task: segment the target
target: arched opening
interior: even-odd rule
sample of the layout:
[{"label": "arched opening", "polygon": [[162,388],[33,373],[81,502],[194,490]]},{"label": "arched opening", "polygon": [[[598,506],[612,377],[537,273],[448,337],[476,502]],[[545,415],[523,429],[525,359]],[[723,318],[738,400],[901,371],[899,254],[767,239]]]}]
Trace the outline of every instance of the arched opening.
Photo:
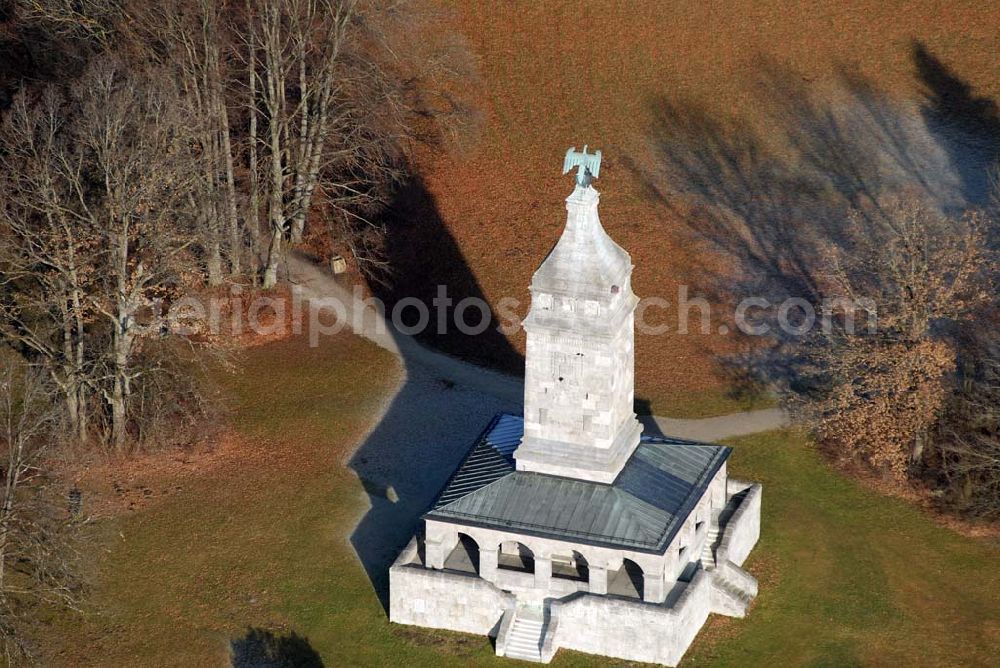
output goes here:
[{"label": "arched opening", "polygon": [[556,554],[552,555],[552,576],[556,578],[561,578],[578,581],[585,582],[589,581],[589,571],[588,562],[582,554],[573,550],[569,556]]},{"label": "arched opening", "polygon": [[445,568],[458,571],[478,574],[480,569],[480,556],[478,543],[470,536],[459,532],[458,537],[459,539],[455,547],[445,561]]},{"label": "arched opening", "polygon": [[498,568],[502,569],[522,572],[533,573],[535,564],[534,555],[532,551],[522,543],[515,541],[504,541],[500,546],[498,557]]},{"label": "arched opening", "polygon": [[608,593],[631,598],[643,599],[644,589],[644,574],[642,568],[635,562],[626,558],[618,571],[609,574]]}]

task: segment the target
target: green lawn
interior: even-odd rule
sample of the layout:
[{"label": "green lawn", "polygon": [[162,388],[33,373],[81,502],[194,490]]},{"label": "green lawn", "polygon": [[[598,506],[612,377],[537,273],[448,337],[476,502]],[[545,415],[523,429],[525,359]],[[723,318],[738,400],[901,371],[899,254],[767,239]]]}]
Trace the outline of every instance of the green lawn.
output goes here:
[{"label": "green lawn", "polygon": [[[157,482],[181,489],[131,514],[102,525],[107,548],[97,551],[102,577],[92,596],[96,612],[83,619],[54,620],[45,665],[220,665],[226,660],[230,640],[258,627],[282,636],[294,632],[328,665],[497,665],[487,639],[391,626],[346,538],[367,504],[360,483],[344,466],[344,460],[396,383],[392,357],[355,337],[340,336],[318,350],[292,340],[252,349],[244,362],[244,371],[232,381],[235,423],[251,447],[245,459],[228,462],[202,474]],[[938,527],[904,503],[872,493],[827,468],[803,439],[791,433],[773,433],[735,441],[732,474],[764,482],[763,536],[747,567],[761,579],[761,597],[746,620],[713,619],[688,655],[688,664],[850,664],[855,663],[984,664],[1000,639],[1000,589],[995,573],[998,547],[966,539]],[[555,665],[610,665],[606,660],[563,652]]]},{"label": "green lawn", "polygon": [[637,391],[636,411],[642,414],[649,414],[680,419],[698,419],[723,415],[731,413],[771,408],[778,405],[777,397],[764,391],[747,394],[734,392],[725,388],[715,388],[703,390],[676,392],[667,393],[663,391],[651,396],[646,402],[640,387]]}]

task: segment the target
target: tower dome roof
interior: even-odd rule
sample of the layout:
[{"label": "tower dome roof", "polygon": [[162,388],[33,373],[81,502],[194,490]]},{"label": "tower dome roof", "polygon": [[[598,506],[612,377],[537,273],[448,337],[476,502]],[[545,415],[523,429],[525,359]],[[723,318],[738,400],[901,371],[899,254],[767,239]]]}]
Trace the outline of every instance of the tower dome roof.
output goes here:
[{"label": "tower dome roof", "polygon": [[632,269],[631,259],[628,253],[607,234],[600,222],[598,212],[599,193],[592,187],[578,185],[566,201],[568,215],[566,226],[560,238],[533,276],[532,290],[575,296],[598,297],[609,297],[620,289]]}]

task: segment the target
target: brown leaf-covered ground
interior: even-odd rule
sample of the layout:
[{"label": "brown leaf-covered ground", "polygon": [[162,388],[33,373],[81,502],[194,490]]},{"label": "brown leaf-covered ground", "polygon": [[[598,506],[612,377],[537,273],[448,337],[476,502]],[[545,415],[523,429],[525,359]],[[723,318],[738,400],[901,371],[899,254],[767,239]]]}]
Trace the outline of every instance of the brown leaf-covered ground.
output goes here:
[{"label": "brown leaf-covered ground", "polygon": [[[986,104],[1000,96],[1000,11],[995,4],[969,1],[892,3],[867,0],[821,3],[738,0],[731,2],[650,2],[644,3],[548,2],[460,3],[439,29],[461,31],[474,55],[479,78],[472,87],[483,118],[478,132],[457,151],[421,158],[422,179],[398,199],[390,245],[400,293],[432,297],[434,283],[447,283],[463,294],[482,294],[493,304],[508,295],[527,305],[529,278],[559,234],[565,217],[562,200],[571,190],[571,180],[559,174],[565,148],[586,143],[605,152],[601,175],[602,221],[613,237],[631,253],[636,267],[634,286],[640,296],[661,295],[675,303],[678,285],[689,284],[691,295],[709,294],[706,274],[747,270],[714,251],[688,215],[691,202],[679,196],[663,199],[651,193],[646,179],[658,174],[664,146],[709,153],[729,150],[723,159],[746,165],[766,153],[792,174],[805,157],[796,106],[814,123],[846,106],[877,98],[901,126],[952,101],[919,71],[917,52],[921,47],[969,89],[965,92]],[[739,407],[725,394],[733,385],[717,358],[750,345],[717,331],[725,313],[719,310],[708,334],[640,336],[637,345],[637,395],[651,400],[653,410],[669,414],[704,414]],[[522,333],[513,336],[451,337],[438,344],[469,357],[518,372],[524,343]],[[717,175],[733,191],[752,199],[766,196],[767,173],[740,184],[736,172]],[[665,321],[676,325],[676,312],[671,310]]]}]

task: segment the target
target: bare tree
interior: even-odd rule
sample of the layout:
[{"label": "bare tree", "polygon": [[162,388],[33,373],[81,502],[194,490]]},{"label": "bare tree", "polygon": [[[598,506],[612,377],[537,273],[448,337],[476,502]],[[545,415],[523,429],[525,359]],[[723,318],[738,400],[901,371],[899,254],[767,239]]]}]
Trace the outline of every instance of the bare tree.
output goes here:
[{"label": "bare tree", "polygon": [[[399,57],[417,37],[406,37],[414,16],[399,3],[370,0],[265,0],[244,5],[218,0],[170,0],[161,10],[125,0],[45,3],[22,0],[21,8],[62,36],[87,35],[97,46],[82,74],[68,82],[25,89],[0,124],[0,237],[0,335],[25,358],[45,368],[61,391],[72,436],[82,441],[98,433],[120,451],[143,427],[131,404],[138,384],[142,405],[150,406],[153,375],[181,377],[154,352],[153,340],[167,331],[157,302],[171,299],[208,277],[210,284],[220,284],[226,269],[236,277],[243,269],[244,238],[250,241],[250,269],[256,283],[262,254],[264,287],[274,285],[287,244],[300,241],[311,210],[327,215],[359,257],[372,267],[382,229],[367,216],[385,201],[389,187],[401,175],[415,111],[429,123],[463,107],[429,100],[422,78],[447,59],[427,58],[415,69]],[[126,54],[112,53],[118,35],[129,36]],[[271,232],[264,254],[261,219]]]},{"label": "bare tree", "polygon": [[[247,16],[252,25],[249,35],[255,41],[250,47],[254,59],[251,63],[252,76],[259,78],[263,109],[266,113],[267,197],[270,227],[270,238],[263,281],[265,289],[276,284],[279,264],[283,256],[286,236],[291,232],[293,242],[300,237],[297,221],[315,186],[312,168],[322,157],[322,146],[326,138],[325,128],[333,102],[334,68],[344,44],[346,31],[355,8],[353,3],[315,2],[308,0],[264,0],[255,15]],[[295,84],[299,89],[298,100],[290,99],[289,88]],[[321,51],[317,57],[306,59],[314,46]],[[255,99],[250,113],[257,112]]]},{"label": "bare tree", "polygon": [[162,315],[156,300],[167,299],[190,283],[191,248],[198,236],[187,201],[192,187],[189,127],[167,79],[153,71],[131,70],[109,57],[95,63],[65,94],[51,86],[35,106],[22,94],[0,131],[5,173],[0,185],[4,198],[0,224],[6,242],[0,260],[3,294],[0,330],[26,356],[42,362],[64,394],[69,418],[77,438],[87,438],[86,404],[91,390],[103,398],[110,412],[110,440],[118,450],[125,448],[132,382],[142,371],[131,364],[143,336],[162,330]]},{"label": "bare tree", "polygon": [[156,299],[168,297],[190,259],[188,251],[197,238],[184,203],[191,187],[185,126],[168,84],[152,76],[134,73],[112,60],[96,64],[71,90],[77,104],[72,141],[89,168],[88,181],[73,183],[87,228],[94,232],[103,252],[96,254],[99,289],[90,301],[110,327],[110,346],[102,392],[111,409],[111,442],[117,450],[126,447],[128,407],[134,375],[141,372],[130,365],[139,339],[146,332],[160,333],[162,314],[155,307],[143,328],[139,314],[150,309]]},{"label": "bare tree", "polygon": [[66,512],[54,506],[49,481],[44,470],[44,460],[59,414],[51,400],[49,384],[43,372],[11,360],[11,355],[4,355],[0,361],[0,436],[3,440],[2,461],[3,488],[0,503],[0,634],[8,665],[31,653],[22,627],[29,612],[38,603],[77,610],[79,581],[75,568],[76,553],[71,540],[72,523]]},{"label": "bare tree", "polygon": [[252,92],[260,97],[250,99],[249,113],[254,117],[252,131],[264,129],[252,159],[261,159],[264,178],[258,182],[267,195],[258,199],[267,203],[270,236],[263,278],[264,287],[274,286],[287,243],[300,243],[309,213],[319,192],[333,215],[363,221],[362,210],[381,196],[380,186],[398,177],[406,107],[393,72],[379,60],[385,57],[383,22],[386,12],[396,10],[369,2],[322,0],[265,0],[248,12],[248,24],[242,32],[247,49]]},{"label": "bare tree", "polygon": [[24,19],[46,25],[52,33],[77,39],[86,38],[101,42],[105,42],[113,36],[115,27],[119,24],[124,14],[123,3],[116,0],[15,0],[14,4],[18,9]]},{"label": "bare tree", "polygon": [[177,0],[148,7],[141,16],[147,34],[163,41],[169,66],[176,74],[182,94],[178,100],[183,105],[187,124],[198,149],[194,157],[201,178],[194,180],[190,199],[193,207],[197,210],[209,284],[214,286],[222,283],[224,254],[228,259],[230,276],[240,276],[244,249],[243,234],[239,219],[236,177],[236,149],[229,114],[229,97],[226,84],[225,51],[231,49],[233,40],[227,31],[226,4],[223,0]]},{"label": "bare tree", "polygon": [[27,93],[19,94],[0,129],[0,224],[3,297],[0,303],[0,334],[26,357],[41,361],[64,398],[70,431],[80,442],[87,439],[88,355],[85,328],[93,313],[87,306],[88,293],[94,288],[94,276],[88,258],[98,251],[95,238],[82,227],[77,199],[69,184],[83,182],[83,165],[72,156],[66,144],[65,122],[56,89],[45,89],[38,104],[30,106]]},{"label": "bare tree", "polygon": [[952,504],[966,512],[992,518],[1000,517],[1000,351],[994,338],[983,346],[963,377],[964,382],[951,400],[934,440],[934,453],[940,460],[938,465]]}]

